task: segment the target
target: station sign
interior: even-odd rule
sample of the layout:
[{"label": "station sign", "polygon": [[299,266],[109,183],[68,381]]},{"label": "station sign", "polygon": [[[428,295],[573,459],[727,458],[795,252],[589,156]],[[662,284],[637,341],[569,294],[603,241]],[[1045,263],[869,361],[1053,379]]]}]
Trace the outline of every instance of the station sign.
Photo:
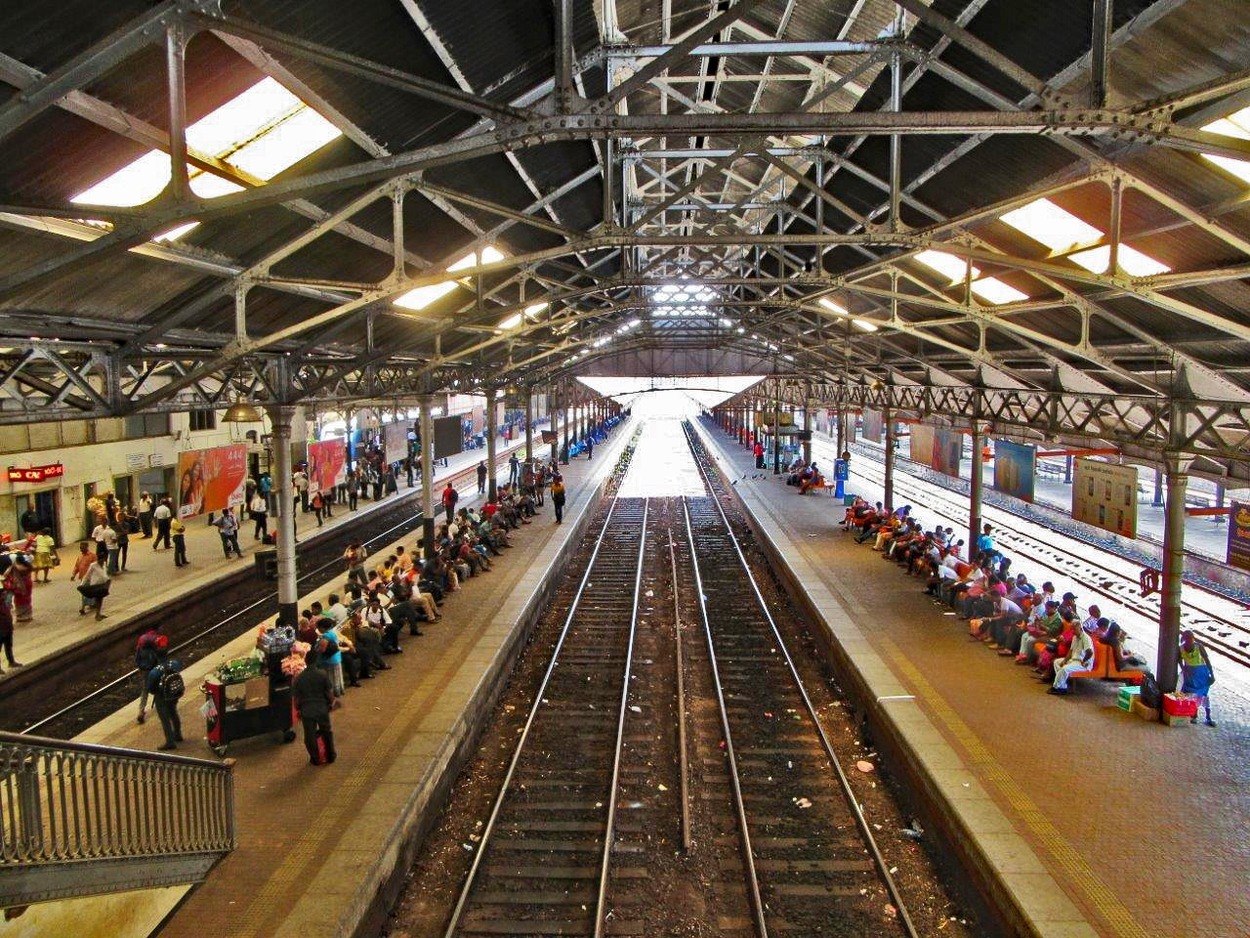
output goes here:
[{"label": "station sign", "polygon": [[1229,523],[1227,550],[1227,563],[1231,566],[1250,571],[1250,503],[1232,501]]},{"label": "station sign", "polygon": [[47,465],[23,468],[8,466],[8,479],[10,483],[41,483],[51,479],[64,477],[64,464],[56,463]]}]

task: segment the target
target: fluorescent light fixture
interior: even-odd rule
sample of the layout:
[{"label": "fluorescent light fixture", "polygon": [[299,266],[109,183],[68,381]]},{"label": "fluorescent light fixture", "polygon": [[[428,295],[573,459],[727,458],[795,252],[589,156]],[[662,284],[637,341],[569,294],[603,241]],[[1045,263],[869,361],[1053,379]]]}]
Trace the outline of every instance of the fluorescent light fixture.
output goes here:
[{"label": "fluorescent light fixture", "polygon": [[[967,269],[967,263],[963,258],[944,252],[932,250],[925,250],[914,255],[913,259],[919,263],[947,277],[952,284],[963,280]],[[973,265],[971,272],[974,279],[979,276],[980,270]]]},{"label": "fluorescent light fixture", "polygon": [[826,297],[821,297],[817,302],[829,311],[838,316],[849,316],[848,310],[834,301]]},{"label": "fluorescent light fixture", "polygon": [[[1243,139],[1250,139],[1250,105],[1224,118],[1220,119],[1203,126],[1203,130]],[[1227,157],[1203,154],[1204,158],[1217,165],[1246,183],[1250,183],[1250,161],[1236,159]]]},{"label": "fluorescent light fixture", "polygon": [[1049,200],[1042,198],[1000,216],[1001,221],[1051,249],[1054,253],[1065,253],[1084,245],[1097,243],[1104,236],[1102,231],[1086,223]]},{"label": "fluorescent light fixture", "polygon": [[[1170,267],[1125,244],[1120,244],[1118,255],[1119,264],[1124,272],[1133,277],[1144,277],[1169,272]],[[1107,272],[1110,262],[1110,245],[1106,245],[1069,255],[1068,259],[1095,274],[1101,274]]]},{"label": "fluorescent light fixture", "polygon": [[739,326],[735,329],[737,333],[741,334],[745,333],[745,329],[743,326]]},{"label": "fluorescent light fixture", "polygon": [[993,277],[986,277],[972,283],[971,288],[974,295],[994,305],[1016,302],[1029,299],[1028,295]]}]

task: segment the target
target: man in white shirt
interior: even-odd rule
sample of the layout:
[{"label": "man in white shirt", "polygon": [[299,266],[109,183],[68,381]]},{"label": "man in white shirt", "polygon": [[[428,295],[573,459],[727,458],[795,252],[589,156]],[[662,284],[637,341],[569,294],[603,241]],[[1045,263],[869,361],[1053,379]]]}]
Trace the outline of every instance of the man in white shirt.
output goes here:
[{"label": "man in white shirt", "polygon": [[1048,693],[1061,695],[1070,693],[1068,685],[1070,674],[1087,670],[1093,665],[1095,653],[1092,638],[1082,627],[1076,631],[1067,657],[1054,662],[1055,677],[1052,687],[1048,689]]},{"label": "man in white shirt", "polygon": [[350,614],[346,606],[341,601],[339,594],[330,594],[329,599],[330,605],[325,609],[324,614],[330,617],[334,620],[336,625],[341,625],[346,622]]},{"label": "man in white shirt", "polygon": [[1102,618],[1100,608],[1096,605],[1092,605],[1088,607],[1089,616],[1082,622],[1081,627],[1082,631],[1088,634],[1096,633],[1099,629],[1099,620]]},{"label": "man in white shirt", "polygon": [[309,511],[309,480],[307,474],[302,470],[297,470],[292,477],[292,482],[303,512],[306,513]]},{"label": "man in white shirt", "polygon": [[152,534],[153,501],[149,493],[143,492],[139,502],[139,520],[142,532],[141,538],[150,538]]},{"label": "man in white shirt", "polygon": [[154,551],[164,542],[165,549],[170,549],[171,545],[170,536],[171,523],[173,515],[168,498],[161,500],[154,510],[152,516],[157,526],[157,531],[153,546]]},{"label": "man in white shirt", "polygon": [[106,519],[93,529],[91,537],[96,542],[97,552],[101,565],[106,567],[111,575],[117,573],[117,533],[107,519]]}]

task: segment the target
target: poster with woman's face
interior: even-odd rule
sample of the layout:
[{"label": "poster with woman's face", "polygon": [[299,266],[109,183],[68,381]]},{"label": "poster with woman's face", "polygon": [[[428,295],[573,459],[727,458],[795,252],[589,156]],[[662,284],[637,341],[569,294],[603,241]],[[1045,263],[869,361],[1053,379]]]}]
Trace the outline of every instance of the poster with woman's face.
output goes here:
[{"label": "poster with woman's face", "polygon": [[201,450],[190,450],[180,454],[178,464],[178,492],[177,513],[179,518],[184,519],[207,512],[216,512],[228,507],[237,507],[243,504],[245,492],[247,448],[244,444]]}]

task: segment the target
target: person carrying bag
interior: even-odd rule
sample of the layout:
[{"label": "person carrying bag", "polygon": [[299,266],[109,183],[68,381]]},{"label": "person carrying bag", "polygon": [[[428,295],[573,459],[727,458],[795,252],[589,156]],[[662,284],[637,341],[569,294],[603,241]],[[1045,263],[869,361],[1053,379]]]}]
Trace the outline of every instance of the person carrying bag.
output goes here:
[{"label": "person carrying bag", "polygon": [[111,586],[111,579],[98,558],[89,565],[82,582],[77,588],[83,599],[79,614],[83,616],[94,603],[96,611],[96,621],[107,618],[102,611],[103,601],[109,594]]}]

